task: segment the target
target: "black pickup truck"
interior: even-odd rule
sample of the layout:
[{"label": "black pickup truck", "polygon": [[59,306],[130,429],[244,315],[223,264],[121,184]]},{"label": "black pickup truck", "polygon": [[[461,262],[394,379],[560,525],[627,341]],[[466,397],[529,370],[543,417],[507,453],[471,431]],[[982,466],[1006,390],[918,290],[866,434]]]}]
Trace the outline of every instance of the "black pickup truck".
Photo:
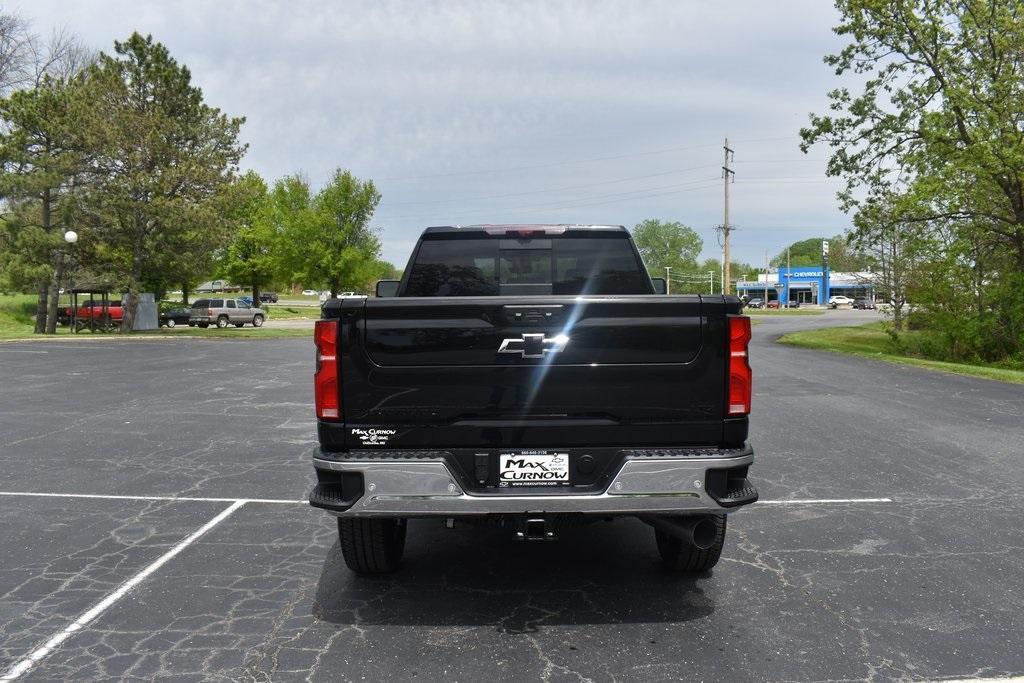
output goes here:
[{"label": "black pickup truck", "polygon": [[378,283],[378,296],[328,300],[315,329],[316,354],[315,391],[319,444],[313,456],[318,481],[309,502],[337,516],[342,553],[350,569],[365,575],[393,571],[401,560],[409,517],[506,525],[521,539],[550,539],[572,524],[621,516],[634,516],[653,526],[658,550],[669,568],[703,572],[717,563],[724,542],[727,513],[758,499],[746,476],[754,454],[747,442],[752,377],[747,355],[750,324],[735,296],[664,295],[664,281],[650,278],[628,232],[620,226],[530,225],[486,225],[426,229],[400,281]]}]

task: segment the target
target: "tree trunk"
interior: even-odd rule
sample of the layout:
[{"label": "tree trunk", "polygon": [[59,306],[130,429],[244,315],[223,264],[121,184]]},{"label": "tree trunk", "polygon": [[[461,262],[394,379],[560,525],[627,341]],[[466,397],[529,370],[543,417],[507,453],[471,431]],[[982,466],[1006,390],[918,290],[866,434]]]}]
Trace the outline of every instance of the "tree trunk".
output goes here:
[{"label": "tree trunk", "polygon": [[1022,273],[1024,273],[1024,228],[1018,228],[1014,234],[1014,240],[1016,251],[1017,270]]},{"label": "tree trunk", "polygon": [[59,314],[59,293],[64,271],[64,254],[60,253],[55,261],[54,270],[54,275],[49,287],[49,297],[45,330],[46,334],[56,334],[56,330]]},{"label": "tree trunk", "polygon": [[48,305],[48,299],[49,283],[45,282],[39,283],[35,320],[34,333],[40,334],[45,333]]},{"label": "tree trunk", "polygon": [[258,282],[253,282],[252,287],[252,292],[253,306],[256,307],[260,306],[260,287]]},{"label": "tree trunk", "polygon": [[189,288],[187,284],[183,283],[181,286],[182,294],[182,301],[183,305],[188,305],[189,301],[189,296],[190,292]]},{"label": "tree trunk", "polygon": [[128,292],[122,303],[123,317],[120,333],[128,333],[133,329],[136,316],[142,270],[142,246],[137,242],[133,250],[132,267],[129,282]]},{"label": "tree trunk", "polygon": [[[40,283],[34,332],[38,334],[47,332],[48,328],[49,296],[49,283]],[[42,194],[40,207],[41,215],[41,226],[46,234],[48,234],[51,226],[52,218],[52,210],[50,188],[45,188]]]}]

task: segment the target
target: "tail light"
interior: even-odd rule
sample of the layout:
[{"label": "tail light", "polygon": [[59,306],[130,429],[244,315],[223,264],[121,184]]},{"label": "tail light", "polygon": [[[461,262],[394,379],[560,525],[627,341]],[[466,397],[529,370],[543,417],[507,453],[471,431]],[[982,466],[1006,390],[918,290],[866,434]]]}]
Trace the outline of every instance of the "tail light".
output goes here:
[{"label": "tail light", "polygon": [[751,328],[749,316],[728,316],[729,345],[728,368],[728,404],[726,412],[728,416],[737,416],[749,414],[751,406],[752,386],[752,373],[748,357],[748,347],[751,336]]},{"label": "tail light", "polygon": [[315,323],[314,339],[316,347],[316,366],[314,379],[316,414],[318,419],[332,421],[340,421],[340,403],[338,379],[337,333],[338,325],[337,320],[320,320]]}]

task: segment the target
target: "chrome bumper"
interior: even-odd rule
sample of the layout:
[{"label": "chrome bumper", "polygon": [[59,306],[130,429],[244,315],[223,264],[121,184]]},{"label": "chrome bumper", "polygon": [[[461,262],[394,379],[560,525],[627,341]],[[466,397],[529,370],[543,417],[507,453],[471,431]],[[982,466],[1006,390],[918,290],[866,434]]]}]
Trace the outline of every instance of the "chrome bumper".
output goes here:
[{"label": "chrome bumper", "polygon": [[724,506],[708,493],[704,484],[709,470],[741,467],[753,463],[753,452],[748,448],[739,455],[727,457],[627,457],[604,492],[583,494],[513,495],[467,492],[449,469],[443,458],[387,458],[330,460],[313,456],[315,467],[322,470],[359,473],[363,479],[363,495],[344,511],[331,510],[329,506],[317,505],[340,517],[405,516],[447,516],[501,514],[586,513],[607,514],[719,514],[734,511],[741,505],[756,500],[756,489],[749,501]]}]

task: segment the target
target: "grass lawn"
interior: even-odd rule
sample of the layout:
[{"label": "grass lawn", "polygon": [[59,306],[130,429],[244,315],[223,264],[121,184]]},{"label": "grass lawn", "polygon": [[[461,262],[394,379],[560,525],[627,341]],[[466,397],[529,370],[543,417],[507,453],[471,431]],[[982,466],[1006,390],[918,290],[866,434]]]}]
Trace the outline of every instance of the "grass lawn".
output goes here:
[{"label": "grass lawn", "polygon": [[0,294],[0,339],[15,338],[28,335],[32,335],[33,323],[32,317],[35,311],[37,296],[30,294]]},{"label": "grass lawn", "polygon": [[[1013,369],[991,365],[976,365],[938,361],[907,355],[896,346],[884,330],[881,323],[872,323],[867,325],[852,327],[837,327],[789,333],[779,338],[779,343],[805,348],[845,353],[888,362],[909,365],[956,374],[973,376],[987,379],[1024,384],[1024,370]],[[911,336],[915,333],[904,333]]]},{"label": "grass lawn", "polygon": [[[57,335],[34,335],[33,330],[33,317],[37,296],[30,294],[0,294],[0,340],[42,340],[58,338],[63,340],[76,339],[86,340],[90,339],[183,338],[218,339],[233,339],[312,338],[312,329],[232,327],[221,329],[213,327],[204,329],[182,325],[172,329],[162,328],[157,330],[133,332],[124,336],[116,332],[94,333],[84,330],[76,335],[66,327],[57,327]],[[280,314],[271,314],[274,319],[297,319],[304,317],[297,314],[290,318],[288,313]],[[311,317],[318,317],[319,309],[314,309],[317,313]]]},{"label": "grass lawn", "polygon": [[277,304],[264,304],[261,306],[267,313],[268,319],[277,320],[299,320],[306,319],[315,320],[320,318],[320,310],[319,305],[315,306],[292,306]]}]

